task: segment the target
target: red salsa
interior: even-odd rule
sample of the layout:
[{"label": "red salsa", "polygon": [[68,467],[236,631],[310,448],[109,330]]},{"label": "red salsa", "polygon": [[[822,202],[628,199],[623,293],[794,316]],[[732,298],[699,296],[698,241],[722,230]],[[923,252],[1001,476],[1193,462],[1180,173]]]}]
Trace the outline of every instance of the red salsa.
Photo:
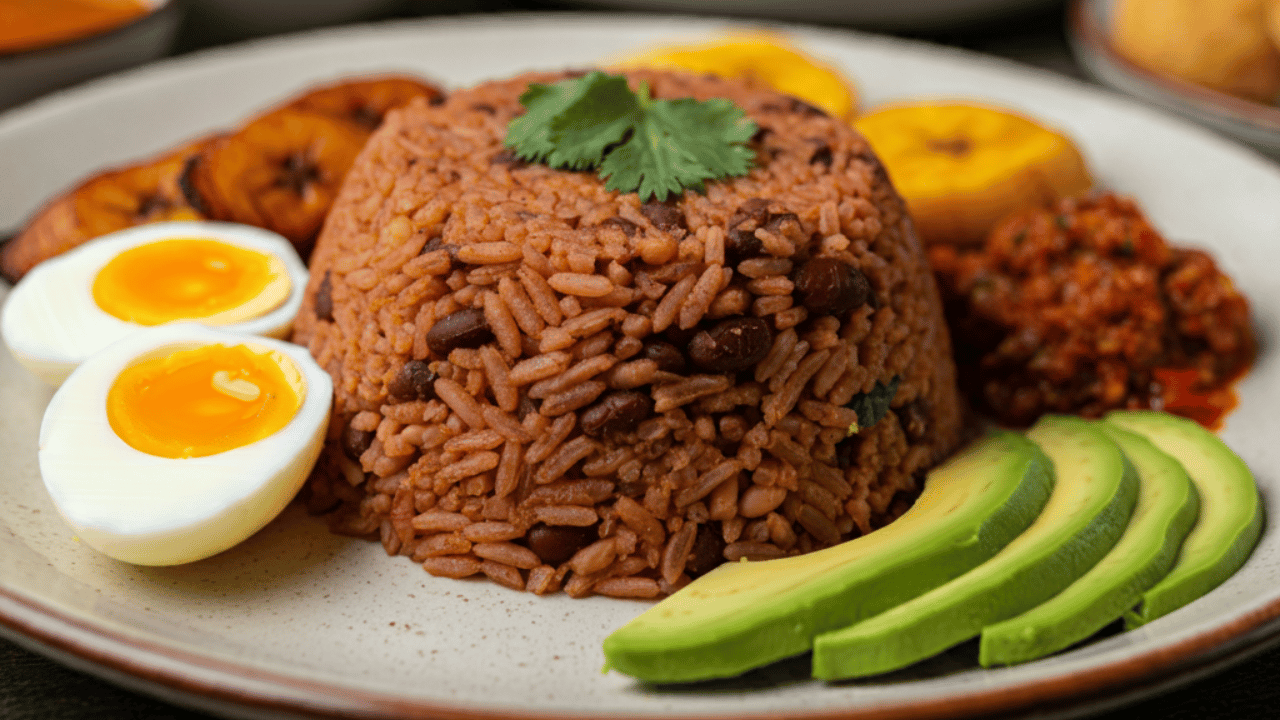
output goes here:
[{"label": "red salsa", "polygon": [[1004,424],[1027,425],[1047,411],[1096,417],[1113,408],[1156,408],[1183,415],[1213,428],[1235,401],[1228,384],[1247,369],[1256,347],[1245,299],[1205,252],[1168,245],[1130,199],[1107,194],[1062,200],[1053,207],[1019,213],[1002,221],[979,249],[935,244],[929,255],[946,302],[962,385],[971,401]]}]

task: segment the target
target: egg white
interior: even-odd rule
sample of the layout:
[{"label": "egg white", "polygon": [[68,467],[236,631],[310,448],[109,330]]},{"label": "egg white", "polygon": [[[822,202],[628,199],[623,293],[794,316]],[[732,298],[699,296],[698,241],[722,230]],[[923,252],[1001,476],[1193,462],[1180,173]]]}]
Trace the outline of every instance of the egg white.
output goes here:
[{"label": "egg white", "polygon": [[[162,326],[138,332],[106,348],[80,365],[55,393],[46,410],[40,429],[38,460],[43,481],[59,513],[82,541],[112,558],[139,565],[175,565],[216,555],[249,537],[279,514],[303,485],[320,452],[327,427],[332,396],[332,381],[304,348],[278,340],[242,335],[188,323]],[[107,393],[122,370],[160,349],[184,350],[212,343],[244,344],[257,351],[274,349],[292,360],[301,372],[305,394],[299,411],[283,429],[254,443],[205,457],[172,459],[149,455],[132,448],[113,431],[107,416]]]},{"label": "egg white", "polygon": [[97,350],[148,326],[122,320],[100,309],[92,295],[92,286],[97,273],[120,252],[140,245],[171,238],[207,238],[274,255],[283,261],[291,283],[288,298],[277,308],[255,318],[220,327],[237,333],[285,338],[300,307],[308,276],[307,269],[287,239],[264,229],[231,223],[194,221],[156,223],[137,226],[96,238],[74,249],[36,265],[11,291],[0,318],[0,333],[15,358],[33,374],[57,388],[76,367]]}]

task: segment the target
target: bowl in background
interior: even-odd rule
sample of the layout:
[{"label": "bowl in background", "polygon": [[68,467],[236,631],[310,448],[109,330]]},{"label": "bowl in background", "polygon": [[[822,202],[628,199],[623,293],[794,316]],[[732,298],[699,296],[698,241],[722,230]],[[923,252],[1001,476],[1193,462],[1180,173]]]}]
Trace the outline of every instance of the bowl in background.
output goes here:
[{"label": "bowl in background", "polygon": [[171,50],[182,15],[180,3],[167,0],[142,0],[148,8],[146,13],[121,25],[86,36],[52,45],[6,53],[0,51],[0,111],[51,91],[100,75],[124,69],[162,57]]},{"label": "bowl in background", "polygon": [[1280,158],[1280,106],[1264,104],[1153,72],[1132,62],[1118,51],[1111,37],[1110,28],[1116,0],[1073,0],[1068,17],[1068,37],[1077,61],[1095,79],[1113,88],[1206,126],[1272,157]]}]

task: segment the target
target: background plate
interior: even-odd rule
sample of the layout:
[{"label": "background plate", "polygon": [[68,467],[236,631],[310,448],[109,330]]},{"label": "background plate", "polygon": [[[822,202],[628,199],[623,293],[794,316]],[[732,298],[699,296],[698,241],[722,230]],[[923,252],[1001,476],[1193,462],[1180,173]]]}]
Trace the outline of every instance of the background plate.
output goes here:
[{"label": "background plate", "polygon": [[1119,53],[1111,39],[1109,29],[1116,0],[1074,0],[1070,6],[1068,24],[1069,37],[1075,58],[1090,74],[1101,82],[1155,105],[1177,113],[1250,145],[1274,157],[1280,157],[1280,106],[1263,104],[1159,74],[1137,65]]},{"label": "background plate", "polygon": [[[403,558],[386,558],[379,545],[328,535],[321,522],[292,509],[245,544],[212,559],[176,568],[138,568],[110,561],[77,543],[55,513],[38,478],[35,455],[38,421],[51,392],[0,353],[0,628],[20,641],[115,681],[218,712],[257,716],[278,711],[311,715],[354,713],[390,717],[728,717],[775,716],[920,718],[1028,711],[1180,681],[1224,658],[1268,642],[1280,611],[1280,532],[1270,526],[1244,570],[1206,597],[1135,632],[1120,634],[1035,663],[991,671],[976,670],[971,647],[873,682],[826,685],[806,679],[807,660],[781,663],[736,680],[678,688],[647,688],[616,674],[600,674],[602,637],[647,607],[645,603],[598,598],[534,597],[488,583],[434,579]],[[227,127],[315,81],[371,71],[409,70],[458,86],[527,69],[581,66],[624,48],[666,40],[690,40],[725,27],[723,22],[682,18],[523,15],[369,26],[253,43],[176,59],[44,99],[0,117],[0,227],[16,228],[47,196],[106,165],[155,152],[212,129]],[[1280,170],[1235,144],[1117,96],[990,58],[901,41],[817,29],[789,28],[797,40],[857,78],[865,103],[922,95],[982,98],[1033,114],[1076,137],[1101,184],[1135,196],[1170,239],[1207,246],[1250,298],[1264,346],[1253,372],[1238,386],[1242,400],[1221,435],[1256,471],[1269,517],[1278,515],[1280,368],[1273,346],[1280,314],[1280,287],[1271,278],[1280,261]]]}]

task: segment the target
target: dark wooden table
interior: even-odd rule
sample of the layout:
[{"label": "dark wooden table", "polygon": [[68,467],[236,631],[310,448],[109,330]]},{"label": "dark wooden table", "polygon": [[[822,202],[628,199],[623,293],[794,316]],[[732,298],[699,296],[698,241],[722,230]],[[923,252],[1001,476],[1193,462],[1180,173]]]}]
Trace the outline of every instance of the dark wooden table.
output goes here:
[{"label": "dark wooden table", "polygon": [[[69,668],[0,638],[0,720],[110,720],[139,719],[212,720],[211,716],[131,692]],[[1160,718],[1167,720],[1268,720],[1280,717],[1280,647],[1247,653],[1244,659],[1227,659],[1227,667],[1149,698],[1087,715],[1098,720],[1131,720],[1135,718]],[[1082,79],[1085,75],[1072,58],[1063,30],[1063,7],[1053,6],[968,26],[912,35],[920,39],[989,53]],[[466,2],[447,0],[408,0],[398,16],[487,11],[570,9],[566,6],[517,0]],[[197,49],[224,40],[213,31],[188,24],[178,42],[178,53]],[[1034,717],[1061,716],[1062,708],[1046,708]]]}]

